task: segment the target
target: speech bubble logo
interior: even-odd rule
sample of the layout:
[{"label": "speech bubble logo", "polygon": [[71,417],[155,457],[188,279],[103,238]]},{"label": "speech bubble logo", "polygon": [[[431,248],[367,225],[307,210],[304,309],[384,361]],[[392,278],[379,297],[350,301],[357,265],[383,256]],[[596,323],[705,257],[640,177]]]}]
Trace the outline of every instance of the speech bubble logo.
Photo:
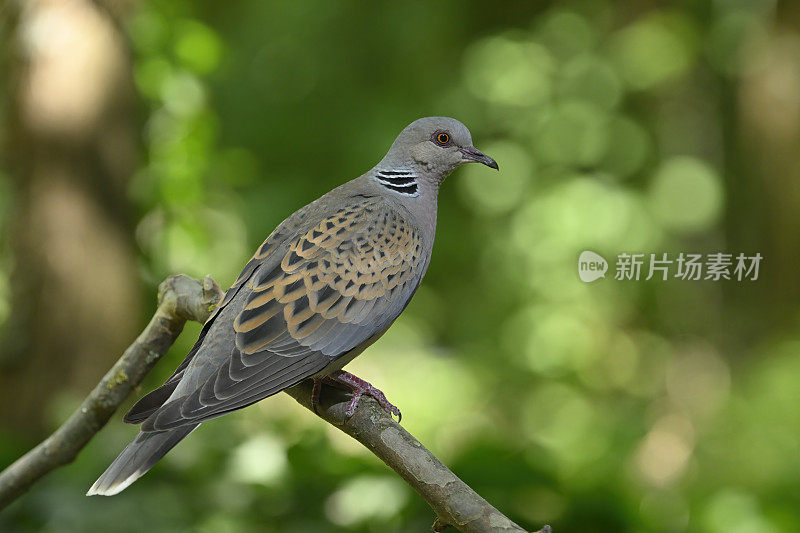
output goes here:
[{"label": "speech bubble logo", "polygon": [[608,268],[608,263],[602,256],[592,251],[586,250],[581,253],[578,259],[578,275],[582,282],[592,282],[600,278],[604,278]]}]

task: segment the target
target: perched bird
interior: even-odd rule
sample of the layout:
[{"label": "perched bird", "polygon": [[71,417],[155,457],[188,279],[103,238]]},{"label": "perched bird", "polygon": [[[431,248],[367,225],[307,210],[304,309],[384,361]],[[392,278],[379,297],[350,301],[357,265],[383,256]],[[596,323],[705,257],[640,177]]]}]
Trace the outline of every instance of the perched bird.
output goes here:
[{"label": "perched bird", "polygon": [[497,162],[473,147],[470,131],[455,118],[429,117],[414,121],[400,133],[383,159],[367,173],[338,187],[292,214],[263,242],[205,324],[193,348],[165,384],[141,398],[125,416],[124,421],[141,425],[141,430],[86,494],[112,495],[120,492],[141,476],[200,423],[255,403],[309,378],[314,378],[314,402],[324,381],[347,387],[353,394],[346,413],[352,415],[362,394],[373,396],[385,409],[399,416],[401,411],[387,401],[381,390],[340,369],[381,336],[407,306],[428,268],[435,235],[438,190],[445,177],[463,163],[478,162],[498,170]]}]

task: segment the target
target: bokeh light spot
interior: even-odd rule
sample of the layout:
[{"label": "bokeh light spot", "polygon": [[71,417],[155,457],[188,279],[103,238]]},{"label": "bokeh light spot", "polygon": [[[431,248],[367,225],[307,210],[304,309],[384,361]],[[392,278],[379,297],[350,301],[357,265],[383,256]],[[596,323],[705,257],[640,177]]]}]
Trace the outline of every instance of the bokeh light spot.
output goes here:
[{"label": "bokeh light spot", "polygon": [[216,33],[208,27],[194,20],[183,20],[176,25],[175,35],[176,34],[174,47],[176,56],[184,66],[198,73],[207,73],[215,69],[220,61],[222,44]]},{"label": "bokeh light spot", "polygon": [[546,15],[538,26],[536,34],[540,41],[557,57],[562,59],[570,57],[590,49],[596,44],[597,38],[594,28],[584,17],[572,11],[560,10],[554,10]]},{"label": "bokeh light spot", "polygon": [[172,75],[173,69],[171,64],[161,56],[156,56],[148,59],[143,60],[135,66],[134,74],[136,84],[140,92],[149,98],[155,100],[161,98],[161,90],[165,83]]},{"label": "bokeh light spot", "polygon": [[557,310],[550,308],[535,307],[527,312],[529,333],[525,348],[530,367],[535,373],[551,376],[562,375],[587,366],[597,354],[593,348],[595,344],[595,333],[587,322],[581,319],[574,309]]},{"label": "bokeh light spot", "polygon": [[686,419],[677,415],[667,415],[655,423],[642,442],[637,451],[635,459],[638,475],[648,484],[658,487],[666,487],[677,481],[686,471],[694,446],[694,430],[690,422]]},{"label": "bokeh light spot", "polygon": [[325,513],[332,522],[340,526],[350,526],[367,521],[384,520],[396,515],[405,504],[408,498],[408,490],[402,480],[394,477],[380,476],[361,476],[347,482],[337,491],[329,497],[325,503]]},{"label": "bokeh light spot", "polygon": [[679,156],[665,161],[656,173],[650,185],[649,194],[653,213],[662,223],[667,228],[677,232],[699,232],[707,230],[717,221],[722,208],[723,198],[723,190],[720,177],[708,164],[698,159],[686,156]]},{"label": "bokeh light spot", "polygon": [[678,13],[655,13],[645,18],[641,18],[619,32],[612,45],[612,55],[623,77],[632,88],[639,89],[647,89],[667,80],[681,75],[687,71],[694,59],[696,43],[695,28],[688,18]]},{"label": "bokeh light spot", "polygon": [[576,468],[597,458],[607,448],[610,428],[607,422],[602,419],[601,410],[577,389],[558,383],[552,383],[536,390],[526,404],[523,417],[525,430],[533,441],[545,448],[561,461],[564,475],[569,475],[576,472]]},{"label": "bokeh light spot", "polygon": [[713,496],[707,505],[703,516],[704,530],[710,533],[778,533],[778,529],[769,522],[762,514],[758,500],[751,494],[746,492],[732,489],[725,489]]},{"label": "bokeh light spot", "polygon": [[559,97],[586,101],[607,109],[615,108],[622,98],[622,84],[615,70],[601,58],[590,55],[583,55],[575,58],[565,65],[561,71],[558,87]]},{"label": "bokeh light spot", "polygon": [[261,433],[253,436],[238,446],[233,452],[230,459],[229,470],[231,477],[237,481],[244,483],[254,483],[266,485],[273,485],[280,481],[288,469],[288,461],[286,455],[285,444],[270,434],[266,433]]},{"label": "bokeh light spot", "polygon": [[520,251],[537,261],[562,257],[572,257],[582,249],[638,249],[658,243],[658,233],[641,197],[637,194],[620,188],[599,176],[576,175],[564,179],[564,183],[543,192],[521,209],[516,216],[512,232],[513,241]]},{"label": "bokeh light spot", "polygon": [[534,165],[529,153],[521,146],[510,141],[500,141],[480,148],[500,163],[500,173],[487,172],[486,166],[472,164],[468,165],[457,178],[459,189],[465,201],[477,211],[487,215],[499,215],[512,209],[523,201],[534,173]]},{"label": "bokeh light spot", "polygon": [[553,61],[546,49],[539,44],[497,36],[488,38],[473,44],[465,53],[463,71],[467,87],[478,97],[493,103],[520,106],[530,106],[542,103],[550,97],[552,81]]},{"label": "bokeh light spot", "polygon": [[571,101],[555,106],[544,111],[536,127],[534,145],[534,150],[545,163],[579,166],[588,166],[597,163],[605,153],[608,141],[607,115],[598,106],[582,101]]},{"label": "bokeh light spot", "polygon": [[201,109],[205,102],[205,91],[203,86],[197,78],[187,72],[177,72],[165,78],[161,88],[160,94],[166,108],[173,113],[177,115],[189,115],[195,113]]},{"label": "bokeh light spot", "polygon": [[672,358],[667,368],[666,377],[667,390],[670,398],[675,404],[695,415],[707,417],[714,414],[724,405],[728,398],[730,385],[730,371],[727,363],[708,346],[692,346],[684,349],[682,353]]}]

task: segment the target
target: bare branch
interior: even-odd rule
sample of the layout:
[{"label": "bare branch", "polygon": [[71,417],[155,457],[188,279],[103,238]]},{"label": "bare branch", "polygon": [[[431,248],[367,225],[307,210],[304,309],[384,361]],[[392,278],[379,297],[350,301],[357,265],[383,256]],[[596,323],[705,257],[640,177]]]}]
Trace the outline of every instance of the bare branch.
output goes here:
[{"label": "bare branch", "polygon": [[[490,504],[459,478],[396,421],[372,398],[363,396],[354,415],[345,423],[344,415],[350,396],[344,391],[331,387],[324,386],[317,415],[357,440],[404,479],[431,507],[438,516],[433,530],[440,531],[451,525],[463,532],[475,533],[496,532],[524,532],[525,530],[510,520]],[[313,411],[311,403],[311,383],[307,381],[285,391],[305,407]],[[545,526],[540,533],[547,533],[550,526]]]},{"label": "bare branch", "polygon": [[210,276],[200,281],[181,275],[168,277],[159,287],[159,305],[153,317],[144,330],[67,421],[45,440],[0,473],[0,509],[5,507],[28,490],[33,483],[54,469],[72,462],[80,451],[107,422],[119,406],[175,341],[185,325],[186,320],[205,321],[222,295],[222,291]]},{"label": "bare branch", "polygon": [[[35,482],[49,472],[74,460],[78,453],[106,423],[117,408],[173,343],[182,330],[186,320],[205,321],[223,293],[209,276],[200,281],[180,275],[167,278],[159,288],[159,304],[156,313],[146,328],[67,421],[43,442],[0,473],[0,510],[20,496]],[[522,528],[502,514],[453,473],[437,458],[392,418],[371,398],[363,397],[355,414],[345,423],[344,414],[349,397],[344,391],[325,386],[320,403],[319,416],[360,442],[398,474],[424,498],[438,516],[433,528],[438,532],[450,526],[467,533],[501,532],[525,532]],[[311,409],[311,381],[306,381],[286,391],[302,405]],[[546,526],[538,533],[550,533],[550,526]]]}]

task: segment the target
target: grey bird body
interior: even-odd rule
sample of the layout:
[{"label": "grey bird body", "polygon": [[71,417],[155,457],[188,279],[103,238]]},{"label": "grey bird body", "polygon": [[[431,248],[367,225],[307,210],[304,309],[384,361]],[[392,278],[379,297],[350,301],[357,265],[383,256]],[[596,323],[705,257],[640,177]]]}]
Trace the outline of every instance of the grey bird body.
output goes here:
[{"label": "grey bird body", "polygon": [[198,341],[170,379],[160,388],[143,397],[125,417],[126,422],[142,424],[140,433],[94,484],[88,494],[115,495],[139,477],[202,422],[251,404],[307,379],[332,375],[379,338],[406,307],[428,269],[435,236],[437,199],[440,182],[458,165],[475,160],[497,169],[496,163],[473,147],[468,129],[455,119],[430,117],[413,122],[402,131],[385,157],[367,173],[340,186],[292,214],[264,241],[204,326]]}]

